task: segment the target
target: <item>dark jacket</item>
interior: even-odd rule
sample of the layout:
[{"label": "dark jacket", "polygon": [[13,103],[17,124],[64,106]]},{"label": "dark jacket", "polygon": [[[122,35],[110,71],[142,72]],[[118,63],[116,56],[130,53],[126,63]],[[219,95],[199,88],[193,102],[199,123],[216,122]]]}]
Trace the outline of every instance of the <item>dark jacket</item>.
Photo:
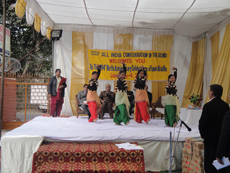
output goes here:
[{"label": "dark jacket", "polygon": [[84,103],[82,102],[87,101],[87,97],[86,99],[87,95],[88,94],[84,91],[79,91],[77,97],[77,98],[79,102],[80,103]]},{"label": "dark jacket", "polygon": [[[123,91],[122,92],[127,90],[127,83],[125,79],[122,79],[118,78],[117,81],[116,85],[116,89],[121,90],[119,91]],[[126,76],[126,66],[127,65],[123,64],[123,71],[125,74]]]},{"label": "dark jacket", "polygon": [[[56,90],[57,80],[56,76],[52,76],[54,77],[51,77],[49,84],[48,90],[48,94],[51,94],[51,96],[56,96]],[[61,97],[64,97],[65,88],[67,87],[66,82],[62,85],[65,87],[61,88]]]},{"label": "dark jacket", "polygon": [[230,157],[230,111],[228,111],[225,115],[223,121],[220,137],[218,145],[217,152],[216,156],[221,159],[222,159],[223,155],[224,156]]},{"label": "dark jacket", "polygon": [[121,78],[117,79],[117,83],[116,84],[117,90],[122,91],[122,92],[127,90],[127,83],[125,79],[119,79]]},{"label": "dark jacket", "polygon": [[110,102],[111,103],[115,103],[115,93],[111,91],[110,90],[110,94],[106,94],[108,93],[106,91],[102,91],[99,96],[100,99],[106,101]]},{"label": "dark jacket", "polygon": [[[145,89],[146,83],[146,79],[145,78],[147,75],[147,69],[145,68],[143,69],[141,69],[139,70],[135,79],[134,84],[134,88],[137,89],[143,89],[141,90]],[[144,77],[141,77],[141,78],[138,76],[139,74],[142,70],[144,71]]]},{"label": "dark jacket", "polygon": [[[98,75],[96,80],[92,79],[89,80],[89,82],[88,89],[92,91],[97,91],[98,83],[98,79],[100,76],[101,70],[101,66],[99,66],[98,69],[97,73]],[[90,82],[93,81],[93,83],[91,86]]]},{"label": "dark jacket", "polygon": [[214,99],[204,105],[201,117],[199,121],[199,129],[201,137],[204,138],[204,144],[209,144],[207,145],[212,146],[217,147],[220,135],[222,124],[223,119],[225,114],[229,109],[229,105],[220,98],[214,98]]},{"label": "dark jacket", "polygon": [[152,93],[148,91],[147,92],[149,101],[150,107],[152,103]]},{"label": "dark jacket", "polygon": [[[167,82],[171,85],[169,86],[166,85],[166,95],[172,95],[176,96],[177,91],[177,87],[176,87],[175,83],[170,83],[169,81]],[[175,80],[176,82],[177,76],[177,70],[174,71]]]},{"label": "dark jacket", "polygon": [[127,91],[128,98],[130,103],[134,101],[134,96],[133,91]]}]

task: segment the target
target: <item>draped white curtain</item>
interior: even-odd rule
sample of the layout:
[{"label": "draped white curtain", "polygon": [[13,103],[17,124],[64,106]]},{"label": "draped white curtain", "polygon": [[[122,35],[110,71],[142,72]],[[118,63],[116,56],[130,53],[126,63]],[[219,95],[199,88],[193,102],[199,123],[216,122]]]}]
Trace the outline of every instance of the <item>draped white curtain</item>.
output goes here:
[{"label": "draped white curtain", "polygon": [[27,24],[32,25],[34,21],[35,15],[35,10],[34,12],[33,8],[31,8],[27,3],[26,10],[26,18]]},{"label": "draped white curtain", "polygon": [[[205,55],[204,66],[204,71],[203,88],[203,95],[204,101],[202,103],[202,107],[203,107],[205,103],[205,99],[207,95],[208,91],[211,81],[213,73],[212,70],[212,60],[211,43],[211,38],[209,34],[207,32],[206,39]],[[224,27],[220,30],[219,43],[219,49],[220,51],[221,47],[225,31],[226,27]]]},{"label": "draped white curtain", "polygon": [[[26,21],[30,23],[27,23],[31,25],[31,21],[34,20],[35,13],[37,13],[38,16],[44,21],[45,21],[46,25],[50,27],[49,28],[53,29],[54,27],[54,23],[53,21],[41,7],[38,3],[37,1],[33,0],[25,0],[26,4],[27,2],[26,10],[29,12],[26,12],[26,19],[30,19]],[[33,15],[33,19],[31,15],[31,13]]]},{"label": "draped white curtain", "polygon": [[41,34],[44,36],[46,36],[47,30],[47,26],[45,21],[41,20]]},{"label": "draped white curtain", "polygon": [[[152,50],[152,35],[143,35],[133,34],[133,50]],[[152,81],[147,81],[146,85],[148,86],[148,91],[151,92],[152,90]],[[132,92],[133,90],[133,82],[132,80],[131,87]],[[134,90],[134,94],[135,96],[135,92]]]},{"label": "draped white curtain", "polygon": [[[67,77],[67,88],[65,91],[66,93],[64,101],[63,109],[61,114],[66,115],[72,115],[72,110],[70,106],[70,96],[71,76],[72,56],[72,32],[64,31],[62,36],[59,41],[55,41],[54,46],[54,69],[58,68],[62,69],[62,76]],[[178,68],[178,76],[176,84],[178,89],[178,94],[180,102],[182,102],[185,87],[188,74],[191,57],[192,47],[192,41],[188,37],[174,34],[173,39],[173,44],[171,50],[171,57],[170,62],[172,67],[174,66]],[[94,32],[93,35],[93,49],[97,49],[114,50],[114,35],[111,33],[102,33]],[[211,80],[212,74],[211,44],[210,37],[206,35],[207,40],[206,43],[205,61],[204,70],[204,82],[203,93],[204,97],[207,93],[207,90]],[[133,50],[152,50],[152,35],[143,35],[133,34]],[[98,94],[105,90],[105,84],[111,84],[111,90],[114,91],[114,80],[99,80]],[[220,30],[220,46],[223,39],[225,28]],[[150,92],[152,89],[152,81],[148,81],[147,83]],[[130,90],[133,90],[133,83],[132,81]],[[79,61],[83,61],[80,58]]]},{"label": "draped white curtain", "polygon": [[[93,32],[93,49],[99,49],[110,50],[114,50],[114,35],[109,33],[99,33],[95,32],[94,34]],[[101,91],[103,91],[105,90],[105,86],[106,84],[110,84],[111,86],[111,91],[115,92],[114,91],[114,81],[112,80],[103,80],[99,79],[98,81],[99,85],[97,91],[98,95],[100,95]]]},{"label": "draped white curtain", "polygon": [[143,35],[133,34],[133,50],[152,50],[152,35]]},{"label": "draped white curtain", "polygon": [[206,96],[208,91],[209,86],[212,78],[212,60],[211,43],[211,39],[208,34],[207,34],[205,46],[205,53],[204,66],[204,70],[203,87],[203,97],[204,99],[202,103],[202,107],[204,105]]},{"label": "draped white curtain", "polygon": [[177,94],[179,98],[180,103],[182,103],[183,96],[186,83],[189,69],[191,57],[192,49],[192,42],[188,37],[180,35],[174,34],[173,39],[173,46],[172,44],[170,59],[171,57],[170,65],[171,67],[175,66],[178,70],[177,79],[176,83],[178,91]]},{"label": "draped white curtain", "polygon": [[67,83],[67,88],[65,89],[65,93],[64,102],[62,110],[61,115],[73,115],[72,110],[70,104],[70,95],[71,77],[72,58],[72,32],[66,32],[64,31],[60,40],[54,42],[54,69],[60,68],[62,70],[60,75],[66,78],[67,78],[66,85]]},{"label": "draped white curtain", "polygon": [[[72,110],[70,104],[70,96],[71,76],[72,56],[72,32],[64,31],[62,36],[59,41],[55,41],[54,48],[54,69],[58,68],[62,69],[62,76],[67,77],[67,87],[65,91],[66,93],[63,106],[62,113],[60,114],[67,115],[72,115]],[[171,51],[171,67],[174,66],[178,68],[178,78],[177,80],[178,94],[180,101],[182,101],[184,90],[189,69],[190,59],[191,59],[192,43],[187,37],[175,34],[173,43]],[[114,50],[114,35],[110,33],[99,33],[95,32],[93,35],[93,49]],[[133,34],[133,50],[152,50],[152,35],[143,35]],[[99,94],[105,90],[105,84],[111,84],[111,90],[114,91],[114,80],[99,80],[99,86],[97,92]],[[147,83],[150,93],[152,90],[152,81],[148,81]],[[133,81],[132,81],[130,90],[133,90]],[[79,61],[83,61],[80,58]]]},{"label": "draped white curtain", "polygon": [[93,49],[99,49],[110,50],[114,50],[114,35],[110,33],[100,33],[94,32],[93,35]]}]

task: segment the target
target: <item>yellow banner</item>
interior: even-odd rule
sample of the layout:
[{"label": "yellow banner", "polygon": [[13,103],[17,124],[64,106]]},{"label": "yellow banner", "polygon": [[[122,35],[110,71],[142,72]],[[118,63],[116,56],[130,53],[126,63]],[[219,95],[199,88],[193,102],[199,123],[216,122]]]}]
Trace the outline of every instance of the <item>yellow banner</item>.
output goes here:
[{"label": "yellow banner", "polygon": [[89,49],[88,52],[90,75],[91,76],[92,71],[96,71],[96,66],[97,64],[102,65],[100,78],[98,79],[111,80],[116,80],[117,78],[116,76],[122,68],[121,62],[124,61],[127,67],[126,80],[134,80],[135,77],[137,73],[141,66],[147,67],[148,80],[167,80],[170,70],[170,51],[115,51],[101,50]]}]

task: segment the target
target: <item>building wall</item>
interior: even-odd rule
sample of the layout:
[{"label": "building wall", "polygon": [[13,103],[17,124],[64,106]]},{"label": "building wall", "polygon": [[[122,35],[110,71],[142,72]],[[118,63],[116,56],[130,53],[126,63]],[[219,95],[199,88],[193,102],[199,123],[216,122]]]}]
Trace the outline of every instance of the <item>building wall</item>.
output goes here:
[{"label": "building wall", "polygon": [[[15,121],[16,119],[16,99],[17,85],[13,84],[5,84],[8,82],[16,82],[16,79],[9,78],[5,78],[4,81],[5,82],[4,89],[3,112],[3,122]],[[1,89],[1,79],[0,81],[0,91]],[[1,92],[0,94],[1,96]]]}]

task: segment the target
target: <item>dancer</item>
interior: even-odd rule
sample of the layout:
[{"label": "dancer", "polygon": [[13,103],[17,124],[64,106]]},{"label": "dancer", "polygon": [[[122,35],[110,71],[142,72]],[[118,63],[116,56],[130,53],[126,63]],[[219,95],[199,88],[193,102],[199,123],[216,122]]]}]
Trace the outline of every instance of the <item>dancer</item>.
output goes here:
[{"label": "dancer", "polygon": [[148,113],[149,101],[148,97],[147,92],[145,89],[147,78],[147,68],[142,66],[140,70],[138,72],[134,82],[134,90],[136,90],[134,115],[134,118],[137,123],[142,123],[142,120],[144,120],[147,125],[150,120],[150,117]]},{"label": "dancer", "polygon": [[89,122],[96,122],[98,120],[97,116],[99,113],[101,109],[101,105],[100,100],[98,96],[96,90],[97,92],[98,83],[98,79],[100,75],[101,70],[101,66],[99,65],[96,66],[98,70],[96,73],[96,71],[92,72],[92,77],[89,82],[88,88],[87,99],[88,106],[91,114],[91,116],[89,120]]},{"label": "dancer", "polygon": [[128,125],[129,123],[129,111],[130,105],[127,94],[126,89],[127,91],[127,83],[125,79],[126,75],[126,66],[123,62],[123,71],[120,71],[118,75],[116,76],[118,77],[115,89],[117,92],[115,98],[115,106],[116,104],[115,115],[113,121],[114,121],[116,125],[120,125],[122,121],[125,125]]},{"label": "dancer", "polygon": [[180,104],[176,94],[177,93],[177,89],[175,84],[177,76],[177,70],[174,66],[173,68],[174,74],[170,74],[168,77],[168,81],[166,85],[166,95],[164,101],[165,99],[165,124],[168,126],[174,127],[176,126],[179,119],[180,108]]}]

